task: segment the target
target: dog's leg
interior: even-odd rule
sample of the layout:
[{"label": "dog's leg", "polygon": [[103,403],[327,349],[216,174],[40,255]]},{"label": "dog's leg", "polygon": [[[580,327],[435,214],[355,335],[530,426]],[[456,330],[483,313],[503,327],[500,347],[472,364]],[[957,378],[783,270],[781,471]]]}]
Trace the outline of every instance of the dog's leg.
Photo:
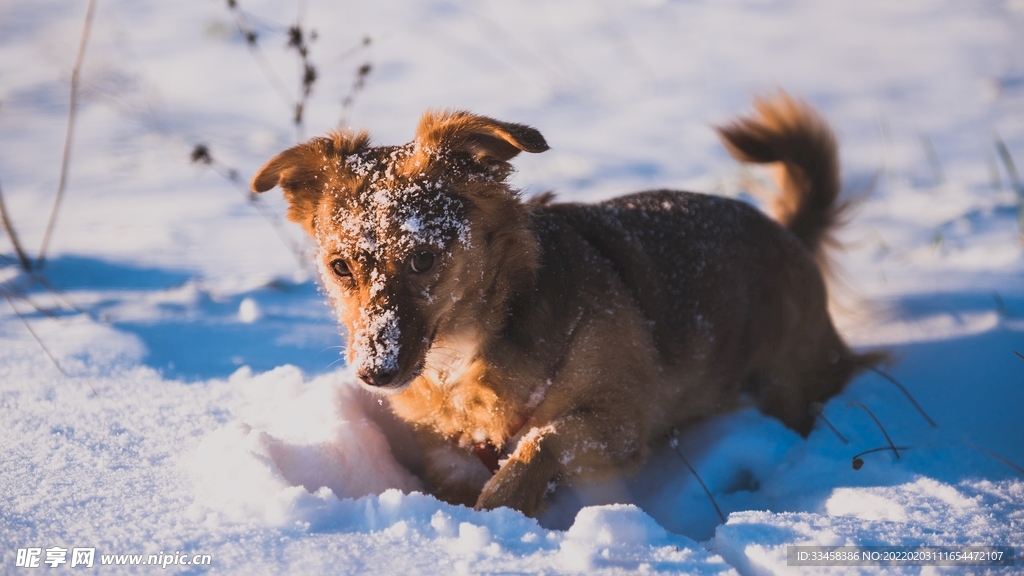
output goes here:
[{"label": "dog's leg", "polygon": [[485,486],[476,503],[477,509],[490,509],[504,506],[516,509],[529,516],[535,516],[543,509],[545,495],[559,483],[577,484],[600,480],[636,469],[646,457],[651,430],[664,425],[665,398],[651,391],[665,388],[653,384],[661,378],[648,325],[624,291],[605,290],[600,313],[582,316],[564,364],[532,418],[523,429],[527,431],[512,454]]},{"label": "dog's leg", "polygon": [[428,482],[432,488],[431,492],[438,498],[449,503],[470,506],[477,502],[479,495],[485,484],[491,477],[491,473],[474,454],[457,446],[451,441],[432,432],[418,431],[417,437],[423,456],[423,462]]},{"label": "dog's leg", "polygon": [[491,509],[504,506],[516,509],[529,516],[535,516],[543,508],[545,496],[558,484],[564,482],[575,483],[606,478],[611,474],[629,471],[646,458],[647,431],[644,422],[607,409],[588,409],[580,408],[546,425],[532,428],[519,443],[515,451],[485,486],[476,503],[476,509]]},{"label": "dog's leg", "polygon": [[545,496],[554,485],[559,474],[559,464],[547,436],[555,431],[550,426],[543,429],[535,428],[521,441],[517,449],[484,487],[475,504],[477,509],[492,509],[505,506],[516,509],[529,516],[534,516],[543,506]]}]

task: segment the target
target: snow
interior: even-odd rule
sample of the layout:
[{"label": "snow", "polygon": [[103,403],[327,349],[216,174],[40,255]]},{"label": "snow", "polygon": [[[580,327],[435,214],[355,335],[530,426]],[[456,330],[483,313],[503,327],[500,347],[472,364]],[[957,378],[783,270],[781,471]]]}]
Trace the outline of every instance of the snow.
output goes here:
[{"label": "snow", "polygon": [[[236,410],[238,418],[203,438],[196,450],[192,468],[199,487],[197,505],[209,510],[205,515],[207,522],[218,522],[221,516],[236,522],[252,521],[273,526],[328,522],[340,503],[339,498],[357,498],[391,488],[422,491],[422,486],[411,474],[390,458],[379,458],[378,454],[389,454],[388,442],[379,428],[364,414],[354,388],[336,386],[336,378],[324,376],[306,384],[298,368],[288,365],[254,376],[248,367],[240,368],[227,382],[244,396],[244,404]],[[239,476],[247,479],[239,484]]]},{"label": "snow", "polygon": [[395,372],[398,367],[398,355],[400,351],[398,317],[394,309],[369,306],[361,310],[359,326],[353,337],[352,365],[361,373],[375,374],[384,371]]},{"label": "snow", "polygon": [[[173,569],[235,573],[815,573],[821,569],[786,567],[787,545],[1015,545],[1019,564],[992,573],[1018,573],[1024,541],[1024,358],[1024,260],[1017,197],[995,139],[1024,167],[1024,9],[1022,2],[743,0],[722,2],[669,0],[349,3],[238,0],[258,29],[260,53],[294,96],[298,91],[296,56],[285,49],[285,26],[301,16],[319,32],[309,51],[319,75],[306,109],[305,137],[335,129],[342,116],[382,144],[406,144],[425,109],[459,108],[539,128],[553,149],[516,158],[514,182],[528,194],[553,189],[565,200],[594,201],[646,188],[679,188],[737,196],[767,175],[731,162],[709,127],[749,110],[751,96],[781,87],[815,105],[838,130],[847,189],[870,194],[840,236],[849,249],[838,255],[836,315],[843,333],[858,348],[888,347],[898,359],[890,369],[939,425],[933,429],[896,387],[877,374],[864,374],[823,409],[847,443],[821,423],[805,440],[751,409],[725,415],[684,433],[678,446],[726,515],[725,523],[673,448],[661,445],[637,475],[555,493],[549,511],[536,521],[508,509],[482,512],[449,505],[423,494],[409,432],[355,384],[353,368],[342,363],[344,339],[310,272],[312,255],[300,228],[286,223],[279,190],[250,201],[245,182],[264,162],[296,141],[291,108],[262,73],[223,2],[158,3],[99,0],[85,60],[68,187],[42,275],[58,294],[17,269],[8,234],[1,235],[0,288],[32,329],[0,301],[0,572],[14,572],[18,548],[93,547],[100,554],[211,554],[212,566]],[[13,0],[0,5],[0,186],[17,233],[32,257],[38,250],[57,186],[67,115],[68,87],[87,3],[50,0]],[[364,61],[374,68],[348,108],[340,106]],[[199,142],[208,145],[214,164],[189,164],[190,151]],[[870,409],[898,448],[866,453],[855,471],[853,457],[889,443],[866,410]],[[930,573],[956,570],[906,566],[888,572]],[[415,237],[426,224],[406,218],[406,232]],[[876,567],[830,569],[834,573],[877,573]]]}]

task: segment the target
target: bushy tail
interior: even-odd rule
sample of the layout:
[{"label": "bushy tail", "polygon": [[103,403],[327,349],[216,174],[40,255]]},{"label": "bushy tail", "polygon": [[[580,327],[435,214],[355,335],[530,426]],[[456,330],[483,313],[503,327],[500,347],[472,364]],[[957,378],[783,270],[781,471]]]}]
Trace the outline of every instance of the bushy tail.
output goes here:
[{"label": "bushy tail", "polygon": [[776,220],[795,234],[810,250],[823,268],[828,268],[824,248],[837,244],[833,236],[835,229],[842,224],[849,205],[838,201],[841,186],[837,143],[832,131],[824,119],[805,103],[793,99],[783,92],[776,96],[755,99],[755,116],[739,119],[717,130],[728,150],[738,160],[755,163],[779,163],[776,179],[780,194],[772,199],[772,211]]},{"label": "bushy tail", "polygon": [[[719,134],[731,154],[741,161],[757,163],[777,163],[776,180],[780,193],[772,198],[772,211],[776,220],[791,231],[813,254],[823,272],[831,273],[825,248],[839,245],[833,234],[844,222],[851,207],[850,201],[839,202],[841,188],[839,167],[838,148],[834,134],[824,119],[806,104],[781,93],[774,97],[755,99],[755,115],[739,119],[718,129]],[[801,401],[822,402],[839,392],[854,375],[892,359],[886,351],[859,353],[852,351],[832,328],[824,348],[830,351],[827,362],[820,367],[820,372],[806,382],[812,386]],[[808,406],[798,402],[792,413],[780,412],[778,417],[803,435],[808,434],[815,418],[807,411]],[[773,409],[769,402],[764,409],[771,414]]]}]

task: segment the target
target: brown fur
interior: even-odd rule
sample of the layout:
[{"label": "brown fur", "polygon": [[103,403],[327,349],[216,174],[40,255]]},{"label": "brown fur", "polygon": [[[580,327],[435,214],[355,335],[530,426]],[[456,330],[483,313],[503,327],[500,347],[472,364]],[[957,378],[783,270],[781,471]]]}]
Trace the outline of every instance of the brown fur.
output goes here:
[{"label": "brown fur", "polygon": [[[538,513],[552,484],[583,482],[634,469],[645,459],[649,445],[667,433],[742,405],[745,397],[804,436],[814,424],[809,405],[836,395],[856,372],[880,358],[851,352],[837,333],[828,314],[826,290],[818,264],[841,213],[837,150],[830,129],[812,110],[784,96],[757,102],[758,115],[720,129],[727,146],[741,160],[781,163],[781,193],[774,212],[785,228],[748,205],[724,198],[673,191],[646,192],[591,205],[552,203],[550,196],[526,203],[505,183],[517,152],[543,152],[548,146],[536,129],[461,112],[426,113],[410,145],[371,148],[367,135],[337,133],[296,146],[271,160],[252,180],[257,193],[281,185],[289,202],[289,217],[316,239],[322,280],[348,333],[348,358],[367,387],[387,393],[393,411],[412,425],[422,449],[425,469],[434,493],[445,500],[488,508],[509,506],[530,515]],[[493,476],[484,464],[487,450],[504,458]]]}]

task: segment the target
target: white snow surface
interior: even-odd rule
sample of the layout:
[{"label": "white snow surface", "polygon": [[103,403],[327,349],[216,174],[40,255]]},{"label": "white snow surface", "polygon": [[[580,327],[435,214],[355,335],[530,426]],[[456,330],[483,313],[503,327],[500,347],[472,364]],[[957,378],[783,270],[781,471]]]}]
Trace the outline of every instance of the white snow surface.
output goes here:
[{"label": "white snow surface", "polygon": [[[1018,566],[988,571],[1021,574],[1024,522],[1024,357],[1024,270],[1018,202],[997,138],[1024,172],[1024,2],[935,0],[628,0],[545,2],[237,0],[258,35],[257,57],[250,53],[225,2],[98,0],[83,66],[67,189],[44,267],[34,279],[17,268],[9,235],[0,231],[0,340],[0,573],[17,573],[17,549],[93,547],[102,573],[149,572],[154,567],[100,566],[101,554],[210,554],[210,566],[170,566],[174,572],[259,574],[622,573],[817,573],[785,564],[790,545],[1015,545]],[[750,110],[750,96],[782,88],[814,105],[833,123],[840,138],[846,188],[866,198],[841,236],[848,248],[838,256],[837,319],[844,334],[858,348],[888,348],[897,360],[890,369],[938,424],[934,429],[896,387],[872,372],[856,379],[823,410],[847,443],[821,422],[806,440],[752,409],[721,416],[685,433],[678,444],[726,516],[725,523],[676,453],[662,445],[638,474],[596,486],[559,490],[539,522],[507,509],[479,512],[442,503],[423,493],[407,431],[355,385],[332,314],[312,279],[310,246],[297,226],[286,224],[279,190],[250,202],[244,184],[262,163],[297,140],[291,106],[260,67],[262,61],[293,99],[300,89],[297,56],[286,48],[286,27],[297,21],[317,32],[308,56],[319,74],[306,108],[303,139],[342,125],[369,128],[376,144],[404,144],[426,108],[460,108],[539,128],[553,149],[516,159],[515,183],[528,194],[553,189],[565,200],[592,201],[647,188],[680,188],[734,196],[767,182],[765,172],[737,166],[718,144],[710,126]],[[0,4],[0,187],[14,227],[32,257],[37,254],[57,188],[72,73],[87,1],[9,0]],[[889,444],[864,407],[869,408],[899,449],[867,453],[856,471],[853,456]],[[199,142],[208,145],[214,164],[191,164],[189,154]],[[888,568],[891,573],[963,572],[963,568]],[[362,90],[351,89],[364,61],[373,65]],[[848,567],[828,573],[876,573],[878,568]]]}]

